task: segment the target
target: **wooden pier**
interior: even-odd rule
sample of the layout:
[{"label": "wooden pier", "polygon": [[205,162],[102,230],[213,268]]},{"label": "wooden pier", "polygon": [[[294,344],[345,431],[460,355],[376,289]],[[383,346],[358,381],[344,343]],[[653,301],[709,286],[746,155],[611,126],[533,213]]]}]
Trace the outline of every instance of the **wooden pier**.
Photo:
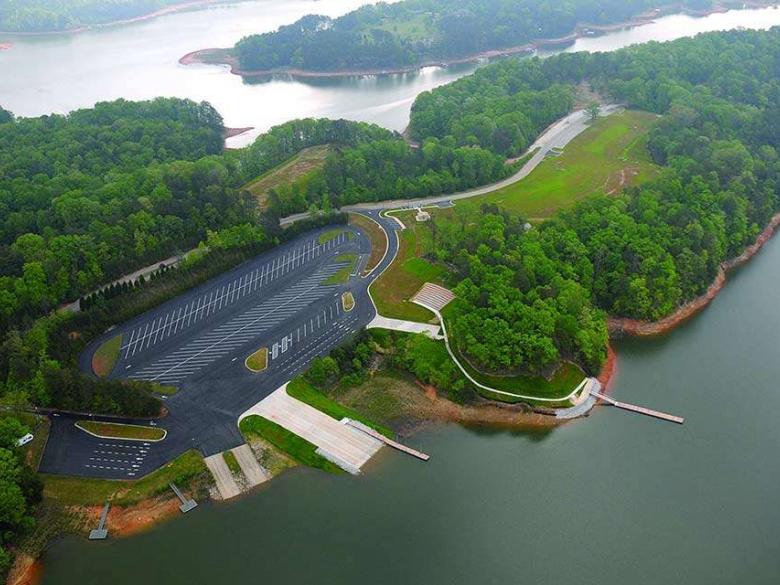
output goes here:
[{"label": "wooden pier", "polygon": [[608,396],[598,392],[592,391],[591,394],[600,399],[615,407],[652,417],[682,425],[684,422],[684,418],[677,416],[623,402],[618,401]]},{"label": "wooden pier", "polygon": [[397,450],[413,456],[423,461],[428,461],[430,457],[426,454],[406,446],[388,438],[372,428],[358,421],[351,419],[345,418],[342,422],[367,434],[376,439]]}]

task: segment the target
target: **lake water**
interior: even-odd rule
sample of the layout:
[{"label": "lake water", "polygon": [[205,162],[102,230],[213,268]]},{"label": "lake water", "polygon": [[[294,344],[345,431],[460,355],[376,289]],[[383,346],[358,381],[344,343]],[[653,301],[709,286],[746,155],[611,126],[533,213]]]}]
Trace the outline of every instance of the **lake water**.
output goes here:
[{"label": "lake water", "polygon": [[[270,583],[299,584],[547,584],[650,585],[777,584],[780,580],[780,463],[778,459],[780,398],[780,303],[780,240],[776,239],[733,278],[711,306],[673,334],[651,341],[632,340],[618,343],[618,371],[613,390],[615,397],[687,417],[682,427],[607,408],[547,434],[521,434],[440,425],[418,433],[406,441],[433,455],[427,465],[385,449],[362,477],[332,477],[305,468],[286,473],[258,492],[229,505],[203,505],[195,512],[136,537],[96,544],[77,537],[60,540],[45,554],[44,584],[75,585]],[[283,81],[249,86],[218,68],[177,66],[176,59],[191,49],[229,44],[250,30],[268,29],[310,10],[342,12],[360,3],[322,1],[315,5],[305,2],[258,2],[173,15],[150,22],[75,35],[19,40],[13,50],[0,54],[0,103],[23,115],[62,111],[115,97],[141,98],[164,94],[211,100],[230,124],[263,127],[300,115],[329,115],[376,121],[397,130],[404,127],[413,95],[461,73],[438,69],[402,76],[317,82]],[[580,41],[573,48],[605,50],[652,38],[667,39],[704,30],[741,26],[761,28],[780,23],[780,10],[740,11],[698,19],[667,17],[645,27]]]},{"label": "lake water", "polygon": [[60,540],[45,556],[45,585],[276,583],[291,585],[424,584],[428,585],[529,584],[657,585],[662,584],[709,585],[776,585],[780,580],[780,527],[779,388],[780,307],[776,291],[780,289],[780,239],[775,239],[746,267],[732,279],[710,307],[676,332],[658,340],[620,342],[614,396],[687,417],[683,427],[604,407],[588,417],[546,434],[533,435],[439,426],[417,433],[406,441],[433,456],[426,464],[386,449],[361,478],[337,477],[303,469],[284,474],[264,489],[232,504],[206,506],[137,537],[96,544],[79,537]]},{"label": "lake water", "polygon": [[[82,33],[32,37],[0,36],[0,42],[12,41],[13,49],[0,52],[0,105],[21,116],[34,116],[92,106],[95,102],[123,97],[135,100],[167,95],[209,101],[220,111],[229,127],[256,127],[256,132],[231,140],[231,146],[241,145],[272,126],[297,117],[345,118],[373,122],[398,131],[405,129],[413,99],[420,93],[474,71],[474,64],[445,68],[432,67],[401,75],[298,80],[278,79],[263,83],[248,83],[221,67],[201,65],[180,66],[178,58],[200,48],[230,46],[247,34],[273,30],[312,11],[337,16],[367,2],[363,0],[264,0],[212,6],[205,9],[180,12],[143,22],[99,29]],[[577,41],[569,50],[608,50],[651,39],[667,40],[703,31],[737,27],[765,28],[780,23],[780,10],[763,9],[728,12],[697,19],[684,16],[667,16],[650,25]]]}]

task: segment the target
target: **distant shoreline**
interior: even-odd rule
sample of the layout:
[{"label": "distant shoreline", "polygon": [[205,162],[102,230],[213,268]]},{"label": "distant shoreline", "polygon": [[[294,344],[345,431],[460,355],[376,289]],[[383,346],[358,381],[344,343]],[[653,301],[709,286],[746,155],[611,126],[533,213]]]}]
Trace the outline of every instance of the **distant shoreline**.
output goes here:
[{"label": "distant shoreline", "polygon": [[44,36],[74,34],[97,29],[128,24],[145,21],[184,10],[210,4],[223,3],[229,0],[183,0],[182,2],[159,9],[150,13],[144,14],[131,18],[90,25],[85,25],[70,29],[43,31],[0,31],[0,35],[23,37]]},{"label": "distant shoreline", "polygon": [[381,69],[345,69],[329,71],[322,71],[294,68],[276,68],[261,70],[242,70],[235,56],[228,54],[232,49],[216,48],[205,48],[188,53],[179,59],[179,63],[186,66],[196,64],[228,66],[232,74],[246,78],[280,76],[287,76],[295,78],[327,78],[401,74],[415,72],[427,67],[445,67],[476,62],[520,54],[530,54],[542,49],[568,45],[581,38],[587,38],[601,34],[652,23],[657,17],[678,14],[684,14],[695,17],[703,17],[736,9],[765,8],[777,5],[777,1],[749,0],[745,2],[727,2],[719,3],[707,10],[695,10],[686,8],[678,4],[668,5],[650,12],[640,14],[630,20],[609,25],[600,25],[578,24],[572,33],[563,37],[550,39],[538,39],[525,44],[506,48],[488,50],[462,57],[442,60],[431,60],[413,65]]}]

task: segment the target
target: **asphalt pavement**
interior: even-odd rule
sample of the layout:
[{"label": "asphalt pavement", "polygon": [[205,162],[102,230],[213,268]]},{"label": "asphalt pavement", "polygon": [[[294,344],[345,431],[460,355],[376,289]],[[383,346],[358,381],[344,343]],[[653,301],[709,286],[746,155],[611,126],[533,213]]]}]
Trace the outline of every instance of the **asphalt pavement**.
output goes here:
[{"label": "asphalt pavement", "polygon": [[[138,479],[194,447],[206,457],[245,443],[237,427],[238,416],[308,367],[314,357],[326,355],[372,320],[376,312],[366,288],[392,262],[398,250],[397,223],[381,217],[376,209],[361,212],[381,223],[388,233],[389,251],[371,274],[362,278],[360,272],[370,253],[370,239],[358,229],[349,226],[341,235],[320,245],[319,236],[334,227],[313,231],[245,263],[105,333],[88,346],[81,357],[81,369],[90,373],[92,353],[105,341],[122,334],[120,357],[111,375],[115,378],[144,379],[178,387],[178,393],[164,399],[167,414],[155,420],[61,414],[51,416],[52,428],[40,465],[40,472],[112,479]],[[76,420],[85,419],[158,426],[168,431],[165,439],[158,442],[129,441],[94,437],[75,427]],[[359,263],[346,284],[331,284],[327,280],[345,266],[341,254],[358,254]],[[252,373],[243,365],[246,358],[262,346],[269,349],[268,369],[261,373]],[[353,310],[344,311],[340,296],[349,290],[357,301]]]}]

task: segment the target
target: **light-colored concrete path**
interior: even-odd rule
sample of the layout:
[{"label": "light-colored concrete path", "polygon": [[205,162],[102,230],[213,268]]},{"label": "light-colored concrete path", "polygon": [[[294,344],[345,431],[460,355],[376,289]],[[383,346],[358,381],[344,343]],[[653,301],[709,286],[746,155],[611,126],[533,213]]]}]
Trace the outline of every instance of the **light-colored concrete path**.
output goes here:
[{"label": "light-colored concrete path", "polygon": [[381,448],[382,443],[356,429],[342,423],[306,404],[289,396],[286,391],[287,383],[241,415],[239,421],[248,416],[259,415],[283,427],[318,447],[318,452],[350,473],[357,474],[362,466]]},{"label": "light-colored concrete path", "polygon": [[225,461],[221,453],[219,453],[205,458],[204,461],[215,479],[216,486],[223,500],[227,500],[239,495],[241,491]]},{"label": "light-colored concrete path", "polygon": [[389,318],[378,315],[365,327],[368,329],[377,328],[393,330],[412,333],[422,333],[434,339],[440,339],[440,327],[437,325],[421,323],[410,321]]},{"label": "light-colored concrete path", "polygon": [[251,488],[266,481],[270,478],[266,471],[260,466],[248,444],[244,444],[231,450],[234,454],[239,465]]}]

